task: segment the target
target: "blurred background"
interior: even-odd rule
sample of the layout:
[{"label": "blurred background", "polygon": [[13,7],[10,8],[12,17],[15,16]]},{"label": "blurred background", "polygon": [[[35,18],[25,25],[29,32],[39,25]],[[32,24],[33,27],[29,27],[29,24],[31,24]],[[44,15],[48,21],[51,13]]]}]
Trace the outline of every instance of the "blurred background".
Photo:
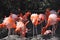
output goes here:
[{"label": "blurred background", "polygon": [[32,12],[37,12],[37,13],[41,11],[44,11],[46,7],[50,7],[56,10],[60,9],[60,0],[0,0],[0,18],[3,17],[4,17],[4,15],[8,16],[9,15],[9,11],[10,13],[11,11],[17,14],[22,10],[24,13],[26,10],[30,10]]}]

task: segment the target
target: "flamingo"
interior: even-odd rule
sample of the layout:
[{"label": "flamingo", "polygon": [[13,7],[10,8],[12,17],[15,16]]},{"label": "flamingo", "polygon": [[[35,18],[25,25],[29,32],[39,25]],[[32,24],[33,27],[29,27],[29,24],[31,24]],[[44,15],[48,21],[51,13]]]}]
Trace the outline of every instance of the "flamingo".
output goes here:
[{"label": "flamingo", "polygon": [[41,24],[46,18],[47,17],[43,14],[39,14],[39,18],[37,19],[41,22],[38,22]]},{"label": "flamingo", "polygon": [[45,27],[44,26],[42,30],[45,30],[43,31],[42,32],[43,35],[44,33],[48,27],[57,23],[57,17],[58,19],[56,12],[53,10],[49,12],[51,13],[48,18],[47,25]]},{"label": "flamingo", "polygon": [[30,18],[33,24],[36,26],[38,25],[38,16],[39,18],[38,14],[32,14]]},{"label": "flamingo", "polygon": [[16,28],[16,24],[15,23],[18,17],[16,16],[18,15],[12,14],[8,17],[4,18],[3,22],[2,23],[1,25],[0,23],[0,28],[4,27],[8,29],[9,30],[8,35],[8,39],[9,37],[11,28],[15,28],[14,29]]},{"label": "flamingo", "polygon": [[33,38],[34,36],[34,27],[36,27],[36,38],[37,36],[37,31],[38,19],[39,18],[38,14],[32,14],[30,18],[32,22],[33,26]]}]

